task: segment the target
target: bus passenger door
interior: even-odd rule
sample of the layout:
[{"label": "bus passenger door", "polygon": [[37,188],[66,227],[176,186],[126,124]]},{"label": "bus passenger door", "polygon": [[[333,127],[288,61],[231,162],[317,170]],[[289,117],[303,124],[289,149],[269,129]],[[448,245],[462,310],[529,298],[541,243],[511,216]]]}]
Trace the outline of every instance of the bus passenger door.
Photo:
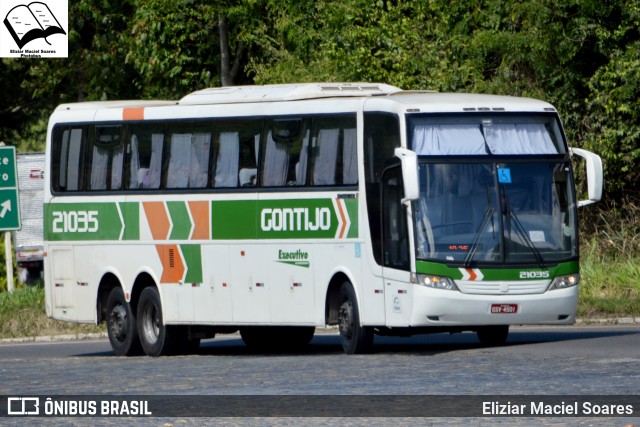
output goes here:
[{"label": "bus passenger door", "polygon": [[409,237],[408,233],[406,209],[402,203],[403,191],[402,173],[400,167],[393,167],[385,171],[382,178],[382,218],[383,272],[386,322],[386,326],[408,326],[411,317],[412,305],[412,288],[410,282],[410,266]]}]

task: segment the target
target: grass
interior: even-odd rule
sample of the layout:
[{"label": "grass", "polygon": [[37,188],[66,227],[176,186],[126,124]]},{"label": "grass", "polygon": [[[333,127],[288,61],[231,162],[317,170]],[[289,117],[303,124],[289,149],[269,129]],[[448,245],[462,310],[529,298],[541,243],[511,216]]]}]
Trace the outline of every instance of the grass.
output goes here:
[{"label": "grass", "polygon": [[581,277],[578,313],[578,317],[601,317],[605,316],[640,317],[640,257],[630,257],[626,259],[610,260],[605,262],[601,259],[586,258],[581,261]]},{"label": "grass", "polygon": [[[640,317],[640,201],[627,200],[623,203],[618,205],[605,202],[591,207],[583,208],[580,212],[581,244],[581,275],[578,317],[585,318],[620,317]],[[93,333],[105,331],[105,325],[84,325],[59,321],[46,318],[43,287],[41,283],[36,286],[18,287],[13,294],[0,291],[0,338],[10,338]]]},{"label": "grass", "polygon": [[578,317],[596,317],[611,316],[640,317],[640,207],[638,200],[628,199],[619,204],[609,203],[595,206],[594,210],[581,211],[581,231],[582,235],[581,256],[581,279]]},{"label": "grass", "polygon": [[44,301],[45,297],[43,285],[39,284],[35,286],[26,286],[17,288],[12,294],[5,292],[0,293],[0,339],[57,335],[97,333],[105,331],[104,324],[100,326],[78,324],[49,319],[46,314]]}]

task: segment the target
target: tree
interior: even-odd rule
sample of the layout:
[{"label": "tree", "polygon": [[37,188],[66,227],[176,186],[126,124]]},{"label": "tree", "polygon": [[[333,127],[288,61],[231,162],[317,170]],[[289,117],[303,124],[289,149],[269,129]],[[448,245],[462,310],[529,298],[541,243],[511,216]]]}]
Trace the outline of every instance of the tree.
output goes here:
[{"label": "tree", "polygon": [[69,4],[73,23],[69,31],[70,55],[67,60],[28,61],[7,59],[0,61],[0,89],[4,96],[0,109],[0,118],[6,125],[0,129],[0,139],[25,149],[43,148],[47,119],[52,109],[60,103],[84,100],[117,99],[180,98],[189,92],[209,86],[317,81],[378,81],[409,89],[495,93],[541,98],[554,104],[562,115],[571,145],[584,146],[601,154],[605,163],[607,189],[614,198],[635,187],[639,168],[638,137],[640,133],[638,69],[640,34],[640,5],[630,0],[472,0],[454,3],[443,0],[402,1],[384,0],[221,0],[211,3],[188,0],[78,0]]}]

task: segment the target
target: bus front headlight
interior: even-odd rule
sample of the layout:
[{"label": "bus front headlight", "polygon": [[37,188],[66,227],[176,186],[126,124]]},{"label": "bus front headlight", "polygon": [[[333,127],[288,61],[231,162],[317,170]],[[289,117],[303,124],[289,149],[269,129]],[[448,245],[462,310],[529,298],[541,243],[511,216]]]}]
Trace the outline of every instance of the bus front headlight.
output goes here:
[{"label": "bus front headlight", "polygon": [[552,282],[548,290],[563,289],[578,285],[581,276],[577,273],[569,275],[556,277]]},{"label": "bus front headlight", "polygon": [[424,286],[433,288],[437,289],[450,290],[458,290],[458,289],[455,283],[452,279],[448,277],[429,275],[417,274],[417,284]]}]

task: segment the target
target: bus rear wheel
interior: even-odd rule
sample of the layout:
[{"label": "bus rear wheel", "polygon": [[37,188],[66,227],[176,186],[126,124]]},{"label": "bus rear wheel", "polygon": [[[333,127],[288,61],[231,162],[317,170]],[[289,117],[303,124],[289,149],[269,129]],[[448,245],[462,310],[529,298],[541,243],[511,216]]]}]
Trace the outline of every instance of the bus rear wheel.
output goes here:
[{"label": "bus rear wheel", "polygon": [[160,297],[156,287],[147,287],[141,292],[139,300],[137,314],[137,327],[141,345],[147,355],[154,357],[171,354],[176,350],[176,331],[174,327],[164,325]]},{"label": "bus rear wheel", "polygon": [[509,333],[509,325],[496,325],[494,326],[487,326],[480,329],[476,331],[477,336],[480,342],[484,346],[499,346],[505,344]]},{"label": "bus rear wheel", "polygon": [[112,348],[116,355],[121,356],[130,356],[140,354],[142,349],[137,331],[136,319],[120,287],[116,287],[111,290],[107,300],[106,311],[106,319],[108,336]]},{"label": "bus rear wheel", "polygon": [[339,306],[338,319],[341,342],[344,351],[348,354],[360,354],[370,352],[373,342],[373,328],[362,326],[360,320],[359,310],[355,293],[352,286],[349,282],[345,282],[341,288],[339,295]]}]

